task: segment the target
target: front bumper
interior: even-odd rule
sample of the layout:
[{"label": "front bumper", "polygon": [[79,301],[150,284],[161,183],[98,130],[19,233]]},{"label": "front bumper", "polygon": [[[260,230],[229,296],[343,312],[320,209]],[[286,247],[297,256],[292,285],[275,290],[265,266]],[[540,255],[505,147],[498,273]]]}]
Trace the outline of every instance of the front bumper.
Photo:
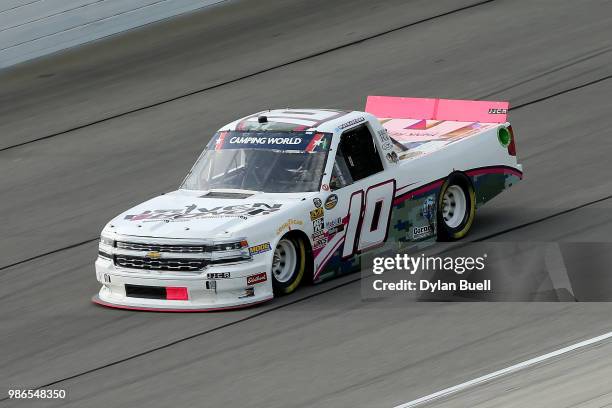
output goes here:
[{"label": "front bumper", "polygon": [[[92,302],[105,306],[117,308],[137,310],[172,311],[180,312],[211,311],[247,307],[273,299],[273,292],[268,268],[265,262],[256,260],[234,264],[210,266],[200,273],[189,273],[137,270],[118,267],[109,259],[98,257],[95,264],[97,280],[103,285],[98,294],[92,298]],[[187,294],[186,300],[174,300],[163,298],[164,288],[179,289]],[[260,275],[266,273],[266,279],[256,279],[258,283],[246,282],[249,276]],[[143,294],[134,295],[132,287],[151,289]],[[210,274],[222,275],[229,272],[230,278],[209,278]]]}]

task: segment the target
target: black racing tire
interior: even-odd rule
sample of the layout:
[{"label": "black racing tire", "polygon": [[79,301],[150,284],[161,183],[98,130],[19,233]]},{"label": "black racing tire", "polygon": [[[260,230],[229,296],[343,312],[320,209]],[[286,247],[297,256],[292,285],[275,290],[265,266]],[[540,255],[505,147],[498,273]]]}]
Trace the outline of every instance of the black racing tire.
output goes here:
[{"label": "black racing tire", "polygon": [[301,237],[294,235],[285,235],[279,241],[274,251],[271,272],[274,296],[280,296],[289,294],[295,291],[303,280],[307,269],[307,247],[304,241]]},{"label": "black racing tire", "polygon": [[476,203],[475,190],[469,178],[461,173],[453,173],[443,184],[439,192],[437,200],[437,237],[438,241],[453,241],[461,239],[467,235],[473,223],[475,217]]}]

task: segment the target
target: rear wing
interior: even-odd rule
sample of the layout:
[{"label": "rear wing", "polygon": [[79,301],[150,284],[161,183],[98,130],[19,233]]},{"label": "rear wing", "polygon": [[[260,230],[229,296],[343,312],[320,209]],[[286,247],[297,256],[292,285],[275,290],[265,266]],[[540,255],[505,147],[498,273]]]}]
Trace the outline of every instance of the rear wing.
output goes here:
[{"label": "rear wing", "polygon": [[507,123],[507,115],[510,102],[441,99],[433,98],[419,98],[376,96],[368,96],[365,111],[374,115],[381,119],[386,118],[448,121],[465,122],[496,123]]}]

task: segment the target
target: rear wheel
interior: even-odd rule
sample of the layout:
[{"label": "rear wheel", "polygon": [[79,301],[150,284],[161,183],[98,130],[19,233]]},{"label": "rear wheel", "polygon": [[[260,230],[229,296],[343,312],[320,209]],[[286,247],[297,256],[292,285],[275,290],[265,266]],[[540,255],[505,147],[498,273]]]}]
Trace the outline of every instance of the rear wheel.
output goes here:
[{"label": "rear wheel", "polygon": [[467,235],[473,222],[475,215],[475,194],[474,189],[470,181],[466,176],[459,174],[454,174],[443,184],[438,197],[437,226],[438,240],[443,241],[451,241],[460,239]]},{"label": "rear wheel", "polygon": [[306,246],[301,238],[284,236],[278,243],[274,251],[271,272],[273,284],[273,288],[275,295],[282,295],[291,293],[299,286],[304,276],[306,268]]}]

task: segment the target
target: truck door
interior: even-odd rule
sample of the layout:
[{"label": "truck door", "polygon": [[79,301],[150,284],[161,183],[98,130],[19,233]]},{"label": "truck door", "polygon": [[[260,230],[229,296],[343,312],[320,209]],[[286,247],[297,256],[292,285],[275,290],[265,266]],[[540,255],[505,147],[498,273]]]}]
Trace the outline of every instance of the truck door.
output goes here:
[{"label": "truck door", "polygon": [[[346,258],[383,244],[386,238],[395,189],[395,180],[384,169],[382,161],[369,128],[366,124],[345,131],[342,135],[335,156],[329,187],[330,192],[324,202],[326,223],[325,228],[330,241],[340,249],[342,257]],[[332,238],[338,234],[337,239]]]}]

